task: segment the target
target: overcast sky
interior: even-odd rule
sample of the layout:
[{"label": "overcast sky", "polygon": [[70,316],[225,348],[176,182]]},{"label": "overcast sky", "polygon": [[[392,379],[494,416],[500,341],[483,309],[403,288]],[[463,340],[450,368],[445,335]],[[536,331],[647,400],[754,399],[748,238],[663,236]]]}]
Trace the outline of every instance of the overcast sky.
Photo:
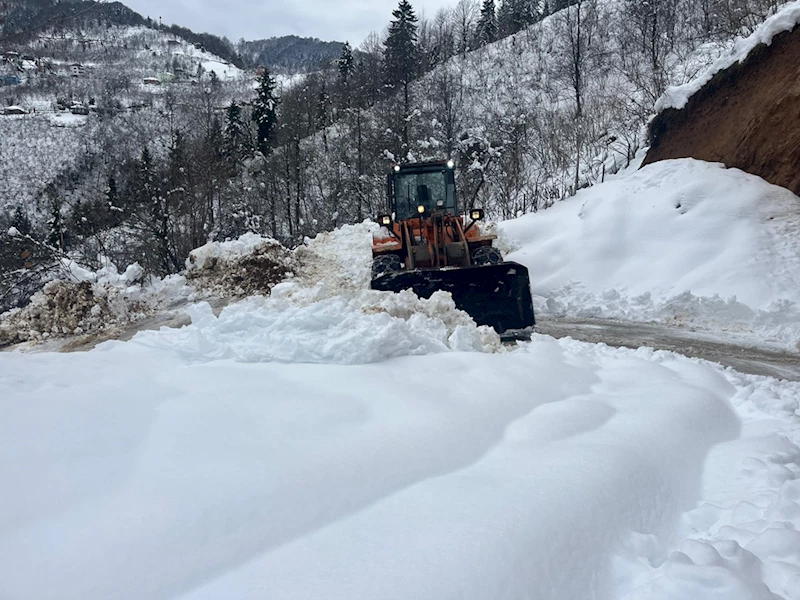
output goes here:
[{"label": "overcast sky", "polygon": [[[372,31],[381,31],[390,20],[392,10],[398,5],[396,0],[120,0],[126,5],[143,15],[156,19],[160,17],[165,24],[177,24],[199,32],[207,32],[226,36],[235,43],[242,37],[249,40],[294,34],[303,37],[315,37],[328,41],[349,41],[355,47]],[[431,18],[440,7],[454,5],[457,0],[410,0],[418,15],[423,12]]]}]

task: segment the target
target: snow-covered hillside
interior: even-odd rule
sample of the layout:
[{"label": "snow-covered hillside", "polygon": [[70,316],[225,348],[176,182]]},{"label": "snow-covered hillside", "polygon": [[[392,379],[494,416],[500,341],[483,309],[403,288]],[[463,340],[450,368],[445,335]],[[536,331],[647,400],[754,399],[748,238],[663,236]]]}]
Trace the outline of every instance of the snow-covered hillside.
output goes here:
[{"label": "snow-covered hillside", "polygon": [[656,163],[581,192],[551,209],[500,224],[503,240],[514,249],[508,257],[529,266],[539,314],[578,317],[600,317],[636,321],[655,321],[708,330],[799,350],[800,342],[800,198],[757,177],[719,165],[686,159]]}]

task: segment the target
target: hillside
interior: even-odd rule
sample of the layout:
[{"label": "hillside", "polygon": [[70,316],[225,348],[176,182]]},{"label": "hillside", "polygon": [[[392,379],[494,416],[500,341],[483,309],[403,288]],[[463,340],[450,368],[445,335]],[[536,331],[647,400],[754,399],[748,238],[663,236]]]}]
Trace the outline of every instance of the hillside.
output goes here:
[{"label": "hillside", "polygon": [[339,42],[328,42],[313,38],[305,38],[292,35],[261,40],[247,41],[238,43],[237,50],[249,67],[265,66],[276,74],[287,75],[312,72],[328,68],[339,57],[343,44]]},{"label": "hillside", "polygon": [[724,164],[755,174],[773,183],[800,193],[800,118],[796,106],[800,90],[797,75],[797,65],[800,60],[800,3],[795,2],[768,21],[748,39],[741,41],[734,54],[729,56],[710,73],[685,89],[670,90],[662,101],[664,108],[650,124],[651,146],[644,164],[671,158],[690,157]]}]

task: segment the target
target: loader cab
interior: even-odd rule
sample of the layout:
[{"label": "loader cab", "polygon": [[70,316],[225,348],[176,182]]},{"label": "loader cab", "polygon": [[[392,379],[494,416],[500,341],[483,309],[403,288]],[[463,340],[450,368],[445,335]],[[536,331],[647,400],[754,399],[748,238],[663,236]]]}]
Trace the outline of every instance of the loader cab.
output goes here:
[{"label": "loader cab", "polygon": [[435,161],[437,162],[418,163],[403,165],[396,165],[387,178],[387,192],[389,203],[398,222],[437,212],[443,212],[454,216],[458,214],[457,209],[455,189],[454,165],[453,161]]}]

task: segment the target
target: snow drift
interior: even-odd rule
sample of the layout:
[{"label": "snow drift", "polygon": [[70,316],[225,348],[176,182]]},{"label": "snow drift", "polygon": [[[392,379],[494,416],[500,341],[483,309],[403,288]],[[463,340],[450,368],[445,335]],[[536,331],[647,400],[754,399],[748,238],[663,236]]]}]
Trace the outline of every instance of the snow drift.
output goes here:
[{"label": "snow drift", "polygon": [[735,169],[725,169],[723,165],[684,159],[659,162],[586,190],[548,210],[503,223],[499,227],[506,243],[517,247],[507,258],[523,263],[529,269],[539,314],[579,317],[599,317],[638,321],[654,321],[735,334],[797,350],[800,336],[800,200],[791,192]]},{"label": "snow drift", "polygon": [[[714,444],[735,437],[740,427],[729,403],[735,388],[712,368],[665,353],[622,351],[541,337],[515,352],[499,354],[453,352],[402,357],[380,363],[345,366],[202,360],[191,340],[176,346],[111,342],[87,354],[0,354],[0,476],[5,493],[0,498],[0,596],[8,599],[269,598],[535,598],[558,600],[610,593],[614,586],[611,555],[631,529],[666,537],[682,510],[693,507],[700,493],[703,459]],[[205,358],[217,356],[212,345]]]}]

